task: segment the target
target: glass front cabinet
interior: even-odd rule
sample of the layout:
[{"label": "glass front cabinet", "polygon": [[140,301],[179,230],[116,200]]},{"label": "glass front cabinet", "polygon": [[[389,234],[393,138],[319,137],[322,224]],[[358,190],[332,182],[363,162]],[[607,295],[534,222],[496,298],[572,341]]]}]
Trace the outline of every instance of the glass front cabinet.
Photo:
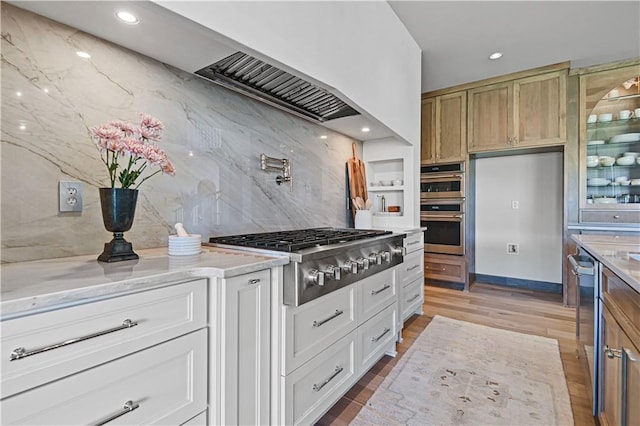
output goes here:
[{"label": "glass front cabinet", "polygon": [[602,222],[637,223],[640,218],[640,64],[629,67],[605,71],[581,76],[580,87],[581,97],[579,122],[580,128],[580,222]]}]

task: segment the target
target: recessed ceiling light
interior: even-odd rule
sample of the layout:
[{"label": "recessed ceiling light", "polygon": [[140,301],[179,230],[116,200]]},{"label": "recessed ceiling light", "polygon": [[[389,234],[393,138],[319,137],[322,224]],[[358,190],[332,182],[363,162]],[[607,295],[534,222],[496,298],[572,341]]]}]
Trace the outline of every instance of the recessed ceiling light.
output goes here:
[{"label": "recessed ceiling light", "polygon": [[19,128],[21,130],[26,130],[26,124],[22,123],[20,123]]},{"label": "recessed ceiling light", "polygon": [[327,139],[327,136],[326,135],[322,135],[321,134],[320,139]]},{"label": "recessed ceiling light", "polygon": [[22,92],[18,91],[16,92],[16,96],[21,97],[22,96]]},{"label": "recessed ceiling light", "polygon": [[44,93],[49,93],[49,89],[47,88],[43,88]]},{"label": "recessed ceiling light", "polygon": [[491,54],[490,54],[488,58],[491,60],[495,60],[500,58],[504,55],[503,54],[502,52],[495,52]]},{"label": "recessed ceiling light", "polygon": [[125,11],[118,11],[117,13],[116,11],[116,16],[122,21],[128,24],[135,24],[139,23],[139,19],[134,15],[129,12]]},{"label": "recessed ceiling light", "polygon": [[82,51],[78,51],[77,50],[76,55],[80,57],[80,58],[87,59],[91,58],[91,55],[86,52]]},{"label": "recessed ceiling light", "polygon": [[364,127],[360,130],[363,132],[369,132],[370,130],[370,128],[366,127]]}]

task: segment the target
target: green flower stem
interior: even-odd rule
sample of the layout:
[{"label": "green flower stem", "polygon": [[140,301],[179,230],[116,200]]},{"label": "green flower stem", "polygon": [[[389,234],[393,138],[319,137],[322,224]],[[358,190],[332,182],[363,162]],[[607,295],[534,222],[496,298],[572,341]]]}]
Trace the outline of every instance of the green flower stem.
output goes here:
[{"label": "green flower stem", "polygon": [[160,172],[161,171],[160,169],[150,175],[144,178],[138,183],[134,189],[136,189],[146,180],[150,178]]}]

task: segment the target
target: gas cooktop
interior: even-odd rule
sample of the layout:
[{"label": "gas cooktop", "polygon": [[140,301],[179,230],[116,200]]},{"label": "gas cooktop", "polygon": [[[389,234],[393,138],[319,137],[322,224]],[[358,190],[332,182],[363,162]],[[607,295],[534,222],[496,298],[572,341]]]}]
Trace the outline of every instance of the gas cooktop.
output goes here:
[{"label": "gas cooktop", "polygon": [[294,252],[309,248],[360,240],[391,234],[391,231],[377,230],[366,230],[346,228],[311,228],[309,229],[283,231],[216,237],[209,238],[210,243],[247,247],[286,252]]}]

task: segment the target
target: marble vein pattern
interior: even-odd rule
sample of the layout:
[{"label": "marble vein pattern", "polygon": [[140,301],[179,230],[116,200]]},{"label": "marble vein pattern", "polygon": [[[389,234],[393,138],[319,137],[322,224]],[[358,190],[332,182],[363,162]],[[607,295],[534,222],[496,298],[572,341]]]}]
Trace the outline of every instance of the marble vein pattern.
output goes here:
[{"label": "marble vein pattern", "polygon": [[[2,209],[1,216],[2,262],[14,262],[98,253],[111,236],[103,227],[97,188],[108,185],[108,174],[90,135],[92,127],[114,119],[136,121],[142,111],[161,119],[166,126],[160,146],[167,151],[177,170],[176,177],[156,176],[141,186],[133,229],[124,235],[138,249],[165,246],[176,222],[182,222],[189,232],[207,236],[326,226],[347,226],[345,163],[351,155],[351,144],[358,141],[220,87],[189,73],[3,2],[2,6],[2,134],[1,147]],[[78,181],[84,184],[83,212],[61,214],[58,209],[58,181]],[[294,189],[275,183],[276,174],[260,171],[259,155],[290,159]],[[82,59],[75,55],[78,50],[89,52],[91,59]]]}]

